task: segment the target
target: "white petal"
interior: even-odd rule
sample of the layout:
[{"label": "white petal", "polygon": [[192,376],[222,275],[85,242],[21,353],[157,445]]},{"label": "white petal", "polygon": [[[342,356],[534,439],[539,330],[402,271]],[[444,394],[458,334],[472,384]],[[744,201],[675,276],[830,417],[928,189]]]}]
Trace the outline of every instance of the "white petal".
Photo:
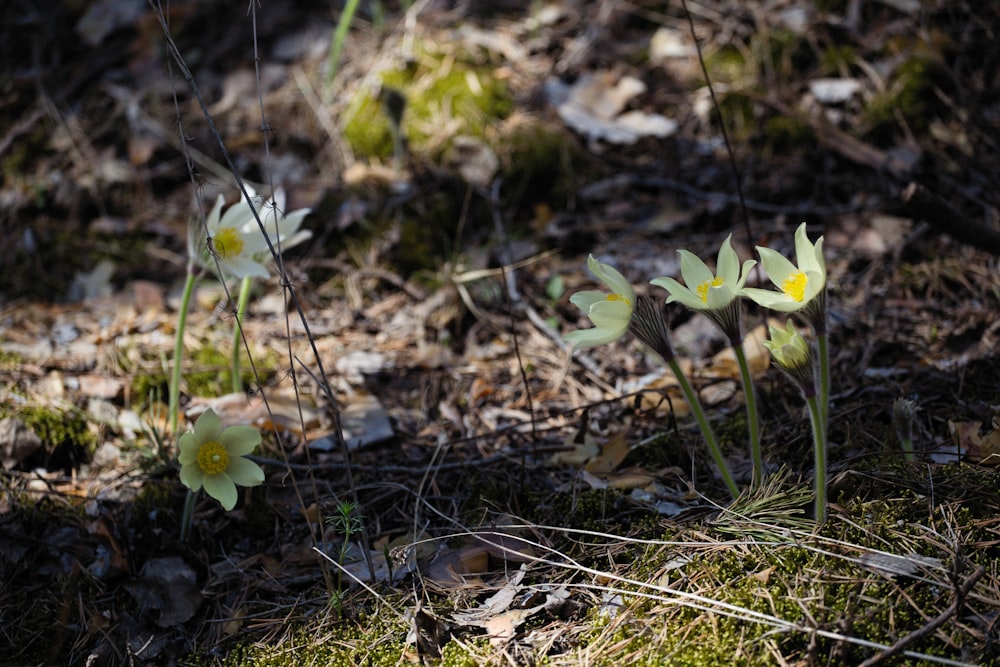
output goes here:
[{"label": "white petal", "polygon": [[180,473],[180,481],[193,492],[200,490],[203,484],[203,472],[197,464],[193,463],[189,465],[182,465]]},{"label": "white petal", "polygon": [[620,338],[623,332],[617,332],[596,328],[580,330],[567,333],[564,338],[574,345],[574,349],[598,346],[615,341]]},{"label": "white petal", "polygon": [[203,485],[207,493],[212,497],[219,501],[225,510],[232,510],[236,503],[237,499],[237,491],[234,482],[225,474],[218,474],[214,475],[205,475],[203,479]]},{"label": "white petal", "polygon": [[731,233],[723,243],[720,249],[717,261],[717,275],[722,278],[725,284],[731,286],[735,286],[739,279],[739,273],[740,267],[738,255],[731,246]]},{"label": "white petal", "polygon": [[209,408],[200,415],[195,424],[193,438],[194,442],[199,446],[204,443],[210,441],[217,440],[223,429],[221,420],[212,408]]},{"label": "white petal", "polygon": [[231,458],[241,457],[254,451],[261,441],[261,434],[257,429],[251,426],[233,426],[224,430],[218,440],[226,448],[227,452]]},{"label": "white petal", "polygon": [[607,285],[612,292],[627,297],[630,302],[634,302],[634,292],[629,282],[625,279],[623,275],[612,266],[598,262],[591,254],[588,258],[588,267],[594,275]]},{"label": "white petal", "polygon": [[608,294],[603,292],[591,290],[575,292],[570,298],[570,302],[577,306],[585,313],[589,313],[590,308],[596,303],[607,300]]},{"label": "white petal", "polygon": [[761,257],[761,262],[764,269],[770,280],[777,286],[781,288],[787,278],[798,270],[789,260],[779,253],[769,248],[758,246],[757,250]]},{"label": "white petal", "polygon": [[255,463],[243,457],[240,457],[235,459],[231,459],[229,466],[226,472],[235,484],[246,487],[261,485],[265,478],[263,470]]},{"label": "white petal", "polygon": [[685,284],[691,289],[705,282],[710,282],[716,277],[702,260],[691,252],[682,249],[677,251],[681,258],[681,273]]}]

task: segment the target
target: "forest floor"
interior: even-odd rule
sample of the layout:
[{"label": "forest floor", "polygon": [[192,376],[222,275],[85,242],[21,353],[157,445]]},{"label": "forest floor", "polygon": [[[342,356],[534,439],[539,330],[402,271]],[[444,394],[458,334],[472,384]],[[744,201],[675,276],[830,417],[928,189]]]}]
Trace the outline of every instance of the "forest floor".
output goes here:
[{"label": "forest floor", "polygon": [[[1000,7],[940,0],[623,2],[363,3],[336,51],[339,12],[326,3],[172,2],[162,15],[140,0],[61,3],[8,2],[0,12],[0,464],[0,665],[472,665],[993,664],[1000,653],[1000,91]],[[760,413],[767,475],[753,486],[739,371],[726,339],[707,318],[669,304],[671,339],[707,410],[742,493],[732,500],[669,370],[633,337],[573,352],[564,334],[593,325],[569,297],[600,286],[586,269],[588,253],[623,272],[639,294],[666,297],[649,279],[680,274],[679,248],[712,262],[727,234],[742,261],[764,245],[794,258],[793,232],[804,221],[811,241],[824,237],[830,332],[829,519],[813,521],[813,442],[802,398],[760,347],[768,314],[748,301],[743,320]],[[236,386],[231,365],[237,284],[202,271],[183,328],[180,425],[173,431],[166,412],[190,243],[217,197],[239,201],[233,170],[261,194],[283,189],[287,212],[308,207],[309,239],[282,254],[282,270],[252,284]],[[228,425],[252,424],[264,437],[252,458],[267,475],[227,513],[211,496],[197,495],[188,536],[181,535],[187,489],[180,483],[177,439],[209,407]],[[759,270],[749,284],[769,286]]]}]

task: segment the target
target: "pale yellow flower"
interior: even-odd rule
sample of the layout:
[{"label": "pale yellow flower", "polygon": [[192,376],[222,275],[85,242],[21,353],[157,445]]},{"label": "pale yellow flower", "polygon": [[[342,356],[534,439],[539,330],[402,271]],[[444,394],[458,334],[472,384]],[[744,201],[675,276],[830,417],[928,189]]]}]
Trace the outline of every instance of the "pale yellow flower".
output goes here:
[{"label": "pale yellow flower", "polygon": [[193,432],[183,434],[179,440],[180,480],[194,493],[202,488],[228,511],[235,506],[237,499],[236,485],[249,487],[261,484],[264,480],[264,472],[258,465],[244,457],[254,451],[261,440],[260,431],[250,426],[232,426],[224,429],[221,420],[210,407],[197,419]]},{"label": "pale yellow flower", "polygon": [[791,319],[788,319],[784,328],[769,326],[769,340],[763,341],[763,345],[768,349],[776,365],[797,382],[807,397],[815,395],[815,387],[812,350],[811,346],[795,327]]},{"label": "pale yellow flower", "polygon": [[565,336],[566,340],[574,344],[574,348],[591,347],[611,342],[620,338],[628,330],[636,300],[634,290],[622,274],[609,265],[601,263],[589,254],[588,259],[588,269],[611,290],[611,294],[594,290],[577,292],[570,298],[571,302],[587,314],[595,326],[595,328],[570,332]]},{"label": "pale yellow flower", "polygon": [[731,244],[731,234],[722,243],[717,260],[717,273],[713,273],[701,259],[689,251],[681,249],[677,251],[681,258],[681,274],[686,285],[670,277],[655,278],[650,283],[665,288],[669,293],[668,302],[677,301],[691,309],[705,311],[719,311],[728,308],[735,299],[741,295],[750,271],[756,264],[756,260],[746,260],[741,267],[738,256]]},{"label": "pale yellow flower", "polygon": [[801,310],[818,298],[822,300],[825,293],[826,279],[826,267],[822,248],[823,236],[813,245],[808,239],[806,232],[806,224],[802,223],[795,232],[796,266],[775,250],[763,247],[757,247],[764,270],[779,291],[750,288],[743,290],[746,296],[766,308],[781,312],[793,312]]},{"label": "pale yellow flower", "polygon": [[808,344],[804,338],[797,330],[791,320],[787,320],[785,329],[769,325],[769,340],[763,341],[763,345],[769,350],[775,362],[780,366],[786,369],[795,369],[811,363],[811,351]]}]

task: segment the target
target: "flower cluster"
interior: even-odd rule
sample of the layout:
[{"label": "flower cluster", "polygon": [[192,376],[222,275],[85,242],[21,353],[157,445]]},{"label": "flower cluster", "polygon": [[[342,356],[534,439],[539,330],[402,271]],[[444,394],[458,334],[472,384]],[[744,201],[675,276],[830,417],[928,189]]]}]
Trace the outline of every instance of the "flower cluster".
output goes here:
[{"label": "flower cluster", "polygon": [[[769,327],[770,340],[765,343],[775,363],[797,381],[807,399],[814,399],[818,408],[814,427],[817,451],[823,447],[823,458],[817,452],[817,467],[822,459],[824,471],[817,470],[817,480],[825,479],[825,438],[829,389],[828,358],[826,344],[826,268],[821,237],[815,244],[809,241],[804,222],[795,232],[795,264],[774,250],[757,246],[761,265],[776,290],[746,287],[749,274],[757,263],[754,259],[741,262],[728,236],[719,251],[714,272],[697,256],[686,250],[679,250],[682,282],[672,277],[654,278],[651,283],[668,291],[667,303],[677,302],[712,319],[727,336],[737,357],[747,405],[754,484],[760,483],[763,468],[756,408],[751,376],[742,345],[743,337],[741,327],[742,299],[748,299],[765,308],[784,313],[797,313],[811,324],[818,340],[820,373],[816,383],[812,347],[788,319],[785,329]],[[587,258],[589,269],[611,292],[583,291],[572,295],[571,302],[583,310],[595,325],[593,329],[570,332],[565,338],[577,349],[616,341],[629,331],[664,358],[684,386],[669,338],[669,329],[660,309],[650,297],[636,295],[632,287],[618,270],[591,257]],[[722,475],[732,492],[735,488],[707,421],[699,418],[699,425]],[[825,493],[817,489],[817,519],[825,517]],[[696,395],[687,395],[697,417],[700,413]]]},{"label": "flower cluster", "polygon": [[[777,291],[745,286],[750,272],[756,264],[756,260],[747,260],[741,264],[731,242],[731,235],[724,240],[718,255],[715,273],[699,257],[684,249],[679,250],[683,283],[672,277],[658,277],[649,282],[668,291],[667,303],[676,302],[713,318],[731,339],[742,340],[742,335],[738,333],[740,298],[749,299],[768,309],[788,313],[800,311],[813,322],[815,311],[825,310],[826,267],[822,247],[822,236],[814,245],[809,241],[804,222],[795,233],[796,265],[771,248],[758,246],[762,267]],[[574,294],[569,301],[585,312],[596,328],[568,333],[565,338],[577,348],[596,346],[618,340],[629,330],[636,303],[636,295],[630,284],[618,270],[611,266],[600,262],[590,255],[587,262],[590,270],[611,292],[583,291]]]}]

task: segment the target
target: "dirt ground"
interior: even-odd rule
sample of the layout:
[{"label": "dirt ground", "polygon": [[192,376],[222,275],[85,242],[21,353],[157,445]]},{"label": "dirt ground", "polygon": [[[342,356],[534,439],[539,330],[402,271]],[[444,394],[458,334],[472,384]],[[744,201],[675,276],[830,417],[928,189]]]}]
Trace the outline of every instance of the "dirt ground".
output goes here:
[{"label": "dirt ground", "polygon": [[[78,2],[6,2],[0,34],[0,665],[367,664],[851,664],[883,659],[901,664],[993,664],[997,657],[1000,421],[1000,6],[927,0],[696,2],[361,2],[336,55],[341,3]],[[712,261],[727,234],[743,260],[762,244],[790,256],[799,223],[825,242],[831,346],[830,521],[815,531],[809,515],[813,459],[802,399],[757,345],[767,313],[748,303],[744,320],[760,408],[769,483],[731,501],[662,362],[632,338],[573,353],[562,336],[591,324],[569,297],[596,284],[585,268],[588,253],[618,268],[642,294],[666,297],[649,279],[679,274],[678,248]],[[281,187],[288,211],[309,207],[309,240],[283,253],[283,274],[253,283],[238,392],[233,392],[230,359],[237,287],[203,274],[186,317],[180,427],[170,432],[167,397],[191,235],[220,194],[231,204],[240,198],[233,172],[266,196]],[[228,424],[252,424],[264,434],[254,458],[267,476],[228,512],[202,493],[186,540],[179,539],[186,494],[178,476],[177,440],[209,406]],[[671,304],[672,341],[710,413],[740,486],[751,482],[739,374],[724,337],[707,319]],[[678,571],[686,577],[647,594],[663,605],[698,594],[698,621],[642,606],[637,591]],[[672,645],[673,634],[719,648],[696,656]],[[831,561],[767,560],[787,548]],[[771,593],[736,601],[747,581]],[[907,562],[872,565],[872,549]],[[322,643],[347,652],[308,654]]]}]

